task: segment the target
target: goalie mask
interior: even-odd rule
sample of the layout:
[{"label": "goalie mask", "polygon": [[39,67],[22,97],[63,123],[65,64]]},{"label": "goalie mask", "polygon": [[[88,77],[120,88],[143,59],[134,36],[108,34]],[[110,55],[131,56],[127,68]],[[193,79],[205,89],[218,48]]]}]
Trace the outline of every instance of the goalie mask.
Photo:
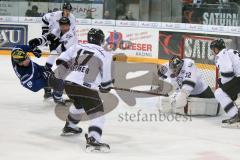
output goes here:
[{"label": "goalie mask", "polygon": [[29,58],[28,54],[25,52],[20,48],[14,48],[11,53],[12,60],[16,63],[20,63],[24,61]]},{"label": "goalie mask", "polygon": [[169,61],[169,68],[172,73],[170,76],[173,77],[171,78],[177,77],[181,70],[184,62],[181,58],[177,56],[173,56]]}]

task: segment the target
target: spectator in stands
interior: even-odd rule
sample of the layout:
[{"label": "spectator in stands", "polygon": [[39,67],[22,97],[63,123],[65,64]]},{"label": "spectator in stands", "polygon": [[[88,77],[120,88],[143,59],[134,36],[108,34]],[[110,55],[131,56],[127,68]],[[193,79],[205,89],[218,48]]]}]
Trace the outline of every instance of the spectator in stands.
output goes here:
[{"label": "spectator in stands", "polygon": [[136,20],[133,16],[133,14],[131,10],[128,10],[126,17],[126,20],[132,21]]},{"label": "spectator in stands", "polygon": [[184,23],[192,23],[192,21],[193,9],[192,8],[187,6],[186,4],[183,8],[183,12],[182,21]]},{"label": "spectator in stands", "polygon": [[25,16],[32,17],[40,17],[41,15],[42,14],[38,13],[38,7],[35,5],[33,5],[31,10],[27,10],[25,14]]},{"label": "spectator in stands", "polygon": [[111,16],[109,11],[107,10],[104,12],[103,19],[113,19]]},{"label": "spectator in stands", "polygon": [[117,0],[116,11],[116,19],[119,20],[126,20],[125,14],[126,12],[126,2],[124,1],[119,0],[118,2]]},{"label": "spectator in stands", "polygon": [[86,15],[86,17],[84,18],[89,19],[94,19],[92,16],[92,14],[91,10],[87,10]]}]

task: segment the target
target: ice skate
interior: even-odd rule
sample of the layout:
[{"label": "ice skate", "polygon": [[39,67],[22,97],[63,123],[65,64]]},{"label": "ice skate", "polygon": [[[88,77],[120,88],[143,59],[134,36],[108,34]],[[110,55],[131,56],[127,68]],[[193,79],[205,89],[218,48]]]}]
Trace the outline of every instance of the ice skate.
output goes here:
[{"label": "ice skate", "polygon": [[107,144],[98,142],[95,138],[91,136],[92,137],[88,137],[88,134],[85,134],[86,142],[87,140],[86,145],[86,152],[101,152],[105,153],[110,152],[110,146]]},{"label": "ice skate", "polygon": [[82,129],[79,127],[77,127],[73,128],[69,126],[69,122],[66,122],[66,123],[62,131],[61,137],[62,136],[66,136],[77,135],[82,133]]},{"label": "ice skate", "polygon": [[225,128],[240,128],[240,113],[238,110],[238,113],[234,116],[228,119],[222,120],[222,127]]}]

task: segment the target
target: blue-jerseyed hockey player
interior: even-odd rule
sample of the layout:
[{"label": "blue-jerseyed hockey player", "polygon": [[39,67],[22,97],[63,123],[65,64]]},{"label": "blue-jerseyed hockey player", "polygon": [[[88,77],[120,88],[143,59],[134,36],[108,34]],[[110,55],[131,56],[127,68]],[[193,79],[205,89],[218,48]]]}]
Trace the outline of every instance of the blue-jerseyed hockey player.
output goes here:
[{"label": "blue-jerseyed hockey player", "polygon": [[[32,52],[36,57],[40,57],[41,55],[41,51],[37,48],[32,49],[30,46],[26,45],[20,45],[12,49],[11,56],[12,65],[15,72],[20,81],[21,85],[30,90],[34,92],[37,92],[42,89],[46,87],[48,87],[48,78],[52,71],[47,67],[39,65],[31,60],[28,54],[28,52]],[[62,98],[62,91],[54,91],[52,96],[55,102],[58,103],[64,103],[64,101]]]}]

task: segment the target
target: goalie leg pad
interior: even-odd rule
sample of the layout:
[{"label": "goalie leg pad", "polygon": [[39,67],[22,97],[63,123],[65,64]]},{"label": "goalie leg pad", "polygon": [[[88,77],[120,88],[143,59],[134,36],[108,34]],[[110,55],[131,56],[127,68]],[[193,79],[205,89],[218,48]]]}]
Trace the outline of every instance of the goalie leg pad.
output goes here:
[{"label": "goalie leg pad", "polygon": [[188,105],[183,109],[185,110],[176,110],[176,112],[181,114],[182,113],[189,115],[196,116],[217,116],[221,114],[223,112],[220,109],[220,105],[215,99],[209,98],[211,99],[205,98],[188,98]]},{"label": "goalie leg pad", "polygon": [[183,115],[202,116],[216,116],[222,114],[223,110],[222,111],[219,104],[215,99],[209,98],[211,99],[203,98],[188,98],[188,102],[186,106],[181,108],[177,108],[169,103],[171,102],[170,97],[160,97],[160,102],[161,108],[160,108],[162,112],[167,113],[175,113]]}]

